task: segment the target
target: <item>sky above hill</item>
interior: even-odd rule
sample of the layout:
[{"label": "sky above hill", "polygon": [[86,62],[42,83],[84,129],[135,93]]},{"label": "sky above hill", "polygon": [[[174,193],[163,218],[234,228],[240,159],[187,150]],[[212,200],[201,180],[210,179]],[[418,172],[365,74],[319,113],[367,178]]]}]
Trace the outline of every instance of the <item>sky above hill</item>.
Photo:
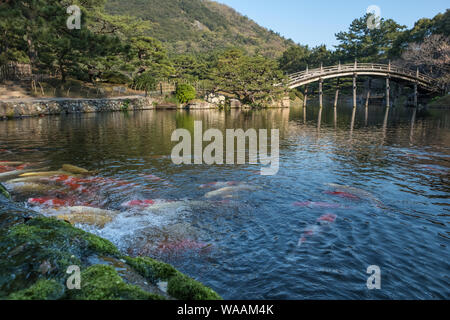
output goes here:
[{"label": "sky above hill", "polygon": [[336,43],[335,33],[346,30],[354,19],[365,15],[367,8],[372,5],[378,6],[381,11],[381,17],[387,19],[391,18],[410,29],[419,18],[431,18],[450,7],[448,0],[373,0],[369,1],[363,0],[347,0],[343,1],[329,0],[215,0],[232,7],[242,14],[247,16],[266,28],[271,29],[285,37],[290,38],[296,42],[304,45],[315,46],[325,43],[331,50]]}]

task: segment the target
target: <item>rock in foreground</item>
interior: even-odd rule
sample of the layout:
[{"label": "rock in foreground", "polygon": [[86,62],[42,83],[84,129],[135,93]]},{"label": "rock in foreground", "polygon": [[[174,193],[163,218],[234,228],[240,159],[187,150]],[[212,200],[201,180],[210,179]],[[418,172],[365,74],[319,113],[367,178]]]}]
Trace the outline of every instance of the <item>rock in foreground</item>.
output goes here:
[{"label": "rock in foreground", "polygon": [[[32,211],[19,206],[0,194],[0,299],[26,300],[33,299],[43,300],[70,299],[92,300],[129,299],[151,299],[216,300],[221,298],[217,293],[178,271],[168,264],[146,257],[134,258],[122,255],[111,242],[71,226],[66,222],[44,217]],[[66,273],[69,266],[78,266],[81,271],[81,289],[68,289],[66,283],[71,274]]]}]

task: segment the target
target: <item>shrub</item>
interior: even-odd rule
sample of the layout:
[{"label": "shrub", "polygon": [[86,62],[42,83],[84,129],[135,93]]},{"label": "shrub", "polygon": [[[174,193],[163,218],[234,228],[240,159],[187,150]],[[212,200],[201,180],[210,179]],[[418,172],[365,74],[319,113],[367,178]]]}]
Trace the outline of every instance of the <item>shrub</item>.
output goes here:
[{"label": "shrub", "polygon": [[181,103],[186,103],[196,98],[196,91],[194,87],[188,84],[182,84],[177,86],[176,93],[177,100]]}]

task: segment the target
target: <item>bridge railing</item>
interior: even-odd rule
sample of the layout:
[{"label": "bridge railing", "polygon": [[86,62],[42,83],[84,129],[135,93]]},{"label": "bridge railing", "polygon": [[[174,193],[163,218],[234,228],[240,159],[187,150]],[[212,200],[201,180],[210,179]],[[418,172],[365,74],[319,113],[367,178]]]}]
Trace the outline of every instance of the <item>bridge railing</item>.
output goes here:
[{"label": "bridge railing", "polygon": [[346,64],[328,67],[317,68],[303,71],[288,75],[291,82],[313,78],[324,75],[332,74],[342,72],[349,72],[372,71],[383,71],[389,73],[402,75],[406,76],[429,83],[433,83],[434,79],[433,78],[409,69],[404,68],[393,65],[365,63],[359,63],[355,64]]}]

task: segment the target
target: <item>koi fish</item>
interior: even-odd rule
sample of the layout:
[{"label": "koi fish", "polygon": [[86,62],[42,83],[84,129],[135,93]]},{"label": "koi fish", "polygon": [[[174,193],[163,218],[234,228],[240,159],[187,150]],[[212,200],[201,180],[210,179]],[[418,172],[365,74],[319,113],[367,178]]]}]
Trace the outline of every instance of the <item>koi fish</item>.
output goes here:
[{"label": "koi fish", "polygon": [[50,208],[43,211],[48,215],[54,216],[58,219],[70,222],[72,224],[85,224],[94,226],[102,228],[108,223],[112,221],[120,212],[110,210],[106,210],[92,207],[84,206],[72,206],[70,207],[64,207]]},{"label": "koi fish", "polygon": [[61,175],[70,175],[70,173],[62,171],[49,171],[35,172],[31,172],[30,171],[20,174],[20,177],[49,177]]},{"label": "koi fish", "polygon": [[248,185],[239,185],[237,186],[232,186],[226,187],[206,193],[205,196],[206,198],[219,197],[227,197],[227,198],[231,197],[238,192],[243,191],[254,191],[260,188],[257,187]]},{"label": "koi fish", "polygon": [[0,180],[4,180],[9,179],[13,177],[19,176],[26,173],[27,172],[29,172],[29,170],[13,170],[15,171],[11,171],[0,173]]},{"label": "koi fish", "polygon": [[28,167],[30,167],[30,164],[20,164],[22,165],[18,165],[16,168],[16,170],[22,170]]},{"label": "koi fish", "polygon": [[3,166],[0,166],[0,173],[9,172],[17,169],[14,167],[9,166],[5,165],[1,165]]},{"label": "koi fish", "polygon": [[355,200],[361,200],[360,197],[357,196],[351,193],[340,191],[326,191],[323,193],[330,195],[337,196],[348,199]]},{"label": "koi fish", "polygon": [[54,207],[58,207],[74,205],[75,201],[73,200],[67,200],[55,198],[32,198],[28,199],[28,204],[32,204],[45,206]]},{"label": "koi fish", "polygon": [[3,165],[9,165],[14,166],[23,164],[23,162],[12,161],[8,161],[7,160],[3,161],[0,161],[0,164]]},{"label": "koi fish", "polygon": [[317,219],[317,222],[325,222],[334,223],[337,218],[337,215],[333,214],[326,214],[324,215],[323,215]]},{"label": "koi fish", "polygon": [[89,172],[88,170],[75,166],[68,164],[64,164],[62,167],[62,171],[65,171],[74,174],[88,174]]},{"label": "koi fish", "polygon": [[330,183],[326,185],[338,191],[351,193],[353,196],[357,196],[361,199],[367,199],[373,203],[378,207],[381,208],[385,208],[385,205],[377,198],[372,194],[369,192],[362,189],[357,188],[344,185]]},{"label": "koi fish", "polygon": [[15,161],[0,161],[0,165],[5,166],[18,166],[24,164],[23,162]]},{"label": "koi fish", "polygon": [[6,184],[8,188],[16,192],[27,193],[47,193],[55,190],[57,189],[53,186],[39,183],[14,183],[10,184]]},{"label": "koi fish", "polygon": [[299,240],[297,246],[299,247],[306,242],[308,238],[319,233],[323,230],[324,226],[334,223],[338,217],[334,214],[326,214],[321,216],[316,220],[316,224],[311,226],[307,227],[302,235]]},{"label": "koi fish", "polygon": [[221,188],[229,186],[236,186],[240,184],[240,182],[236,181],[230,181],[228,182],[212,182],[205,184],[200,185],[199,188],[203,189],[210,188]]},{"label": "koi fish", "polygon": [[78,224],[85,224],[95,226],[99,228],[104,228],[106,224],[110,223],[113,219],[113,217],[109,216],[105,216],[87,213],[70,213],[72,214],[67,214],[57,215],[56,218],[60,220],[68,221],[71,225]]},{"label": "koi fish", "polygon": [[335,209],[343,207],[339,204],[322,202],[294,202],[293,205],[299,207],[305,207],[318,208]]},{"label": "koi fish", "polygon": [[120,205],[123,207],[141,207],[143,208],[151,206],[155,204],[155,200],[131,200]]}]

